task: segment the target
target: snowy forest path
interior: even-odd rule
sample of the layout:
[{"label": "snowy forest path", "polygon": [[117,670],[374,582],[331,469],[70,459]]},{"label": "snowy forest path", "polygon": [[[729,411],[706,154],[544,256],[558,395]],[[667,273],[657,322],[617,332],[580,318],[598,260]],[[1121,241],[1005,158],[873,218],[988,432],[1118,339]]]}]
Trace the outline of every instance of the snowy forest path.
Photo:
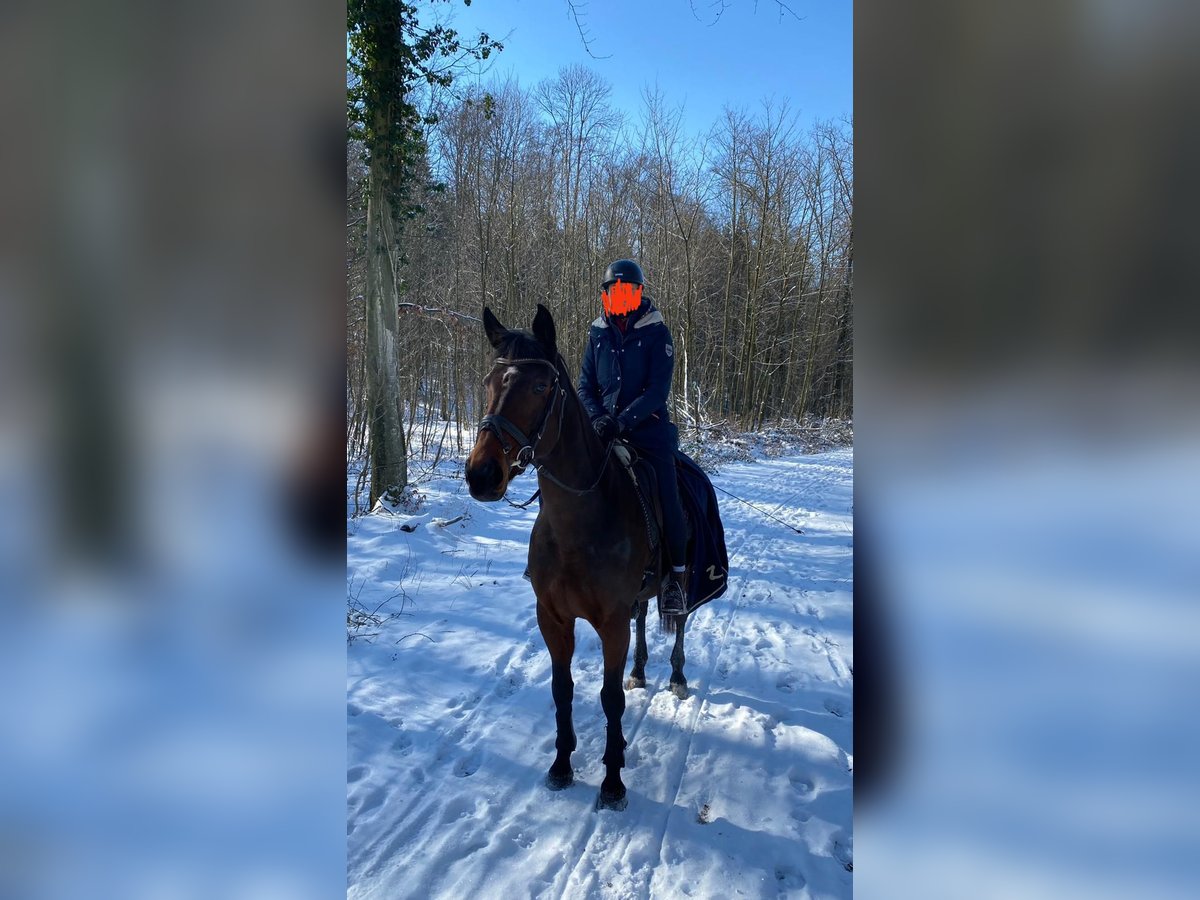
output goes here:
[{"label": "snowy forest path", "polygon": [[599,638],[584,622],[578,627],[575,661],[576,784],[559,792],[546,791],[543,778],[552,756],[555,729],[548,656],[538,634],[528,584],[519,578],[533,514],[475,505],[448,482],[437,514],[471,508],[471,518],[452,529],[420,529],[408,535],[369,516],[352,542],[351,572],[372,572],[381,592],[395,589],[378,572],[378,560],[402,541],[422,563],[417,606],[428,605],[424,618],[397,625],[404,634],[418,629],[431,640],[352,648],[349,699],[349,897],[554,897],[801,896],[805,892],[849,897],[852,862],[852,449],[730,466],[713,481],[803,529],[799,535],[733,501],[721,504],[731,562],[730,592],[690,616],[685,643],[691,696],[681,701],[668,690],[670,638],[651,625],[646,688],[626,691],[627,810],[595,810],[604,742]]}]

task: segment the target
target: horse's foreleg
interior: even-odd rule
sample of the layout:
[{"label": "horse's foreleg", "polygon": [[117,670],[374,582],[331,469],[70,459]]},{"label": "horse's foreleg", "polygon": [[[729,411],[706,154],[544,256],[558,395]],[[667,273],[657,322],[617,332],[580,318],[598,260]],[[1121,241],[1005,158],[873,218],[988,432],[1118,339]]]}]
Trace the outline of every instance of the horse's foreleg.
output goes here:
[{"label": "horse's foreleg", "polygon": [[670,659],[672,667],[670,679],[670,690],[681,699],[686,699],[689,693],[686,679],[683,673],[683,667],[685,662],[684,645],[685,626],[687,617],[683,615],[676,617],[676,627],[674,644]]},{"label": "horse's foreleg", "polygon": [[646,619],[648,602],[639,603],[636,619],[636,639],[633,665],[629,677],[625,683],[627,689],[644,688],[646,684],[645,671],[645,665],[648,659],[648,653],[646,641]]},{"label": "horse's foreleg", "polygon": [[577,744],[572,720],[573,684],[570,671],[570,665],[575,646],[574,621],[564,622],[551,615],[539,602],[537,612],[539,627],[551,657],[552,694],[556,711],[556,757],[548,772],[546,785],[555,791],[573,784],[573,773],[570,762],[570,757]]},{"label": "horse's foreleg", "polygon": [[620,771],[625,763],[624,751],[626,746],[621,721],[626,706],[622,677],[623,669],[628,657],[629,633],[628,620],[617,619],[599,630],[603,648],[604,667],[601,702],[607,723],[605,752],[603,759],[606,769],[606,775],[601,785],[598,806],[613,809],[624,809],[627,804],[625,787],[620,776]]}]

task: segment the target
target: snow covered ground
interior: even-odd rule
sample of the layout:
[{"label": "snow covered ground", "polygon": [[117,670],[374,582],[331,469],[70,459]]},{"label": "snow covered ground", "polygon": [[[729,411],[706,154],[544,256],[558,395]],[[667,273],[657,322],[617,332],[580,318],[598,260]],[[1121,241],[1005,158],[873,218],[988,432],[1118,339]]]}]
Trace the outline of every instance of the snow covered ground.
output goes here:
[{"label": "snow covered ground", "polygon": [[[689,699],[680,701],[667,690],[670,640],[648,624],[647,689],[626,691],[628,809],[595,811],[604,740],[599,639],[585,622],[577,623],[574,786],[555,794],[542,785],[555,738],[549,659],[537,630],[531,586],[521,577],[535,511],[471,500],[456,461],[445,462],[420,489],[425,496],[418,513],[374,513],[349,523],[347,592],[366,614],[348,651],[348,877],[350,898],[606,898],[851,897],[852,887],[853,652],[852,648],[852,449],[726,465],[713,482],[804,530],[798,534],[719,493],[731,565],[729,591],[690,617],[686,642]],[[509,495],[523,501],[536,486],[530,475],[517,480]]]}]

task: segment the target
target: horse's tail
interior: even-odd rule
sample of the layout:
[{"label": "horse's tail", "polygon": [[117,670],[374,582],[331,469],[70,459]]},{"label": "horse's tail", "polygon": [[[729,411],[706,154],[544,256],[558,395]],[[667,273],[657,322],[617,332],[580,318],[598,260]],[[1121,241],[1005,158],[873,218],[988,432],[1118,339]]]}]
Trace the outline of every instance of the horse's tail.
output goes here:
[{"label": "horse's tail", "polygon": [[668,614],[659,616],[660,628],[662,632],[668,635],[674,635],[678,629],[682,627],[686,618],[686,613],[681,614]]}]

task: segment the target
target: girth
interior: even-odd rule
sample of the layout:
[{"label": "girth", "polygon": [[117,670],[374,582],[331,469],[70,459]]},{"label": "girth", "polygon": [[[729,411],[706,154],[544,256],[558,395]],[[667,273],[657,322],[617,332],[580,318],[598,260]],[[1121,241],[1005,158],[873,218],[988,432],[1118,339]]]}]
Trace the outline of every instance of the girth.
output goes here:
[{"label": "girth", "polygon": [[652,496],[657,488],[652,471],[647,466],[643,469],[647,482],[645,490],[634,466],[637,461],[632,448],[624,441],[614,441],[615,455],[629,473],[645,522],[649,547],[653,551],[658,547],[660,535],[660,527],[653,509]]}]

